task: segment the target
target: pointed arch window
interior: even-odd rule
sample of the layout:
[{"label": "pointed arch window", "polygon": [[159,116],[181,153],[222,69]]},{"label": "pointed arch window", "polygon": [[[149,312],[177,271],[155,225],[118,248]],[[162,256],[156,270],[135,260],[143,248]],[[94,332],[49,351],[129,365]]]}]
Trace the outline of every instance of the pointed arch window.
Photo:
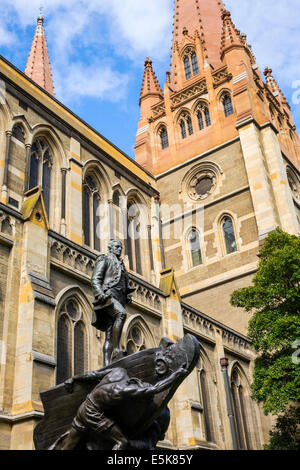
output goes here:
[{"label": "pointed arch window", "polygon": [[199,234],[197,230],[193,228],[189,236],[189,247],[191,255],[192,265],[194,267],[201,265],[203,263],[201,251]]},{"label": "pointed arch window", "polygon": [[74,375],[80,375],[87,371],[88,367],[88,348],[86,327],[83,318],[82,311],[76,299],[69,298],[62,306],[59,312],[57,327],[57,359],[56,382],[58,385]]},{"label": "pointed arch window", "polygon": [[50,210],[50,203],[51,181],[51,175],[53,164],[52,152],[46,140],[40,138],[33,142],[31,149],[30,162],[28,181],[28,188],[29,190],[37,186],[41,186],[43,190],[43,197],[46,211],[49,218]]},{"label": "pointed arch window", "polygon": [[140,351],[146,349],[147,345],[146,344],[146,339],[143,331],[139,324],[135,323],[130,329],[127,338],[127,345],[126,349],[128,352],[128,354],[132,354]]},{"label": "pointed arch window", "polygon": [[202,130],[206,127],[204,126],[208,127],[211,125],[211,121],[210,114],[209,110],[207,106],[203,104],[199,104],[196,110],[197,119],[198,119],[199,130]]},{"label": "pointed arch window", "polygon": [[233,114],[234,113],[233,106],[231,98],[229,94],[225,94],[223,98],[223,104],[225,116],[227,117]]},{"label": "pointed arch window", "polygon": [[134,201],[128,203],[127,210],[127,252],[129,260],[129,265],[131,270],[135,271],[141,275],[143,274],[142,270],[141,249],[141,229],[140,212],[138,204]]},{"label": "pointed arch window", "polygon": [[193,52],[191,56],[191,60],[193,72],[194,75],[197,75],[199,73],[199,69],[198,64],[197,57],[195,52]]},{"label": "pointed arch window", "polygon": [[203,130],[205,126],[204,127],[204,123],[202,111],[199,110],[197,113],[198,122],[199,128],[199,130]]},{"label": "pointed arch window", "polygon": [[225,244],[226,252],[228,255],[237,251],[237,245],[235,235],[234,227],[232,219],[229,217],[225,217],[222,221],[222,227]]},{"label": "pointed arch window", "polygon": [[24,144],[25,144],[25,133],[23,129],[22,125],[18,124],[14,126],[12,133],[12,137],[16,138],[18,140]]},{"label": "pointed arch window", "polygon": [[183,59],[185,72],[186,80],[188,80],[194,76],[199,74],[199,69],[197,57],[195,50],[191,47],[186,47]]},{"label": "pointed arch window", "polygon": [[184,59],[184,65],[186,78],[187,80],[191,78],[192,76],[190,60],[189,56],[185,56]]},{"label": "pointed arch window", "polygon": [[83,210],[83,214],[82,218],[83,224],[83,234],[84,244],[92,248],[97,251],[100,251],[101,246],[100,243],[100,235],[101,231],[100,222],[100,208],[101,206],[100,191],[98,182],[96,178],[93,174],[89,174],[84,178],[83,189],[83,202],[82,206]]},{"label": "pointed arch window", "polygon": [[167,129],[164,125],[160,130],[159,135],[160,133],[161,147],[163,149],[165,149],[169,147],[169,145],[168,134]]},{"label": "pointed arch window", "polygon": [[189,135],[192,135],[193,133],[193,128],[192,121],[190,116],[188,116],[187,119],[187,123],[188,127]]},{"label": "pointed arch window", "polygon": [[240,450],[249,450],[251,447],[250,443],[250,439],[247,420],[245,393],[244,388],[242,385],[240,376],[237,370],[234,370],[232,374],[231,385],[231,390],[234,412],[235,421],[237,433],[238,446]]},{"label": "pointed arch window", "polygon": [[182,139],[185,139],[187,137],[186,126],[185,122],[182,118],[179,123],[181,131],[181,135]]}]

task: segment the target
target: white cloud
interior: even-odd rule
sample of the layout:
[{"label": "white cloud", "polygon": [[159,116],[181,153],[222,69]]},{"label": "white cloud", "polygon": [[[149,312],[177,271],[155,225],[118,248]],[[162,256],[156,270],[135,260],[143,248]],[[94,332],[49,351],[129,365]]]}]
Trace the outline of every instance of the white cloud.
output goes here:
[{"label": "white cloud", "polygon": [[[120,83],[128,81],[128,75],[148,55],[153,59],[154,69],[160,73],[169,68],[169,58],[171,42],[173,0],[152,0],[148,2],[141,0],[44,0],[44,14],[46,18],[47,36],[55,79],[56,89],[62,99],[67,96],[70,100],[72,91],[81,96],[94,94],[95,98],[104,99],[120,96]],[[300,21],[299,0],[225,0],[226,6],[231,10],[233,19],[237,27],[246,33],[261,68],[266,65],[270,66],[281,87],[293,93],[292,84],[294,80],[300,79],[300,49],[298,45],[300,41]],[[16,49],[18,40],[11,25],[26,28],[33,25],[39,12],[40,0],[1,0],[0,9],[0,44],[9,45],[14,44]],[[120,72],[122,58],[130,60],[125,71]],[[77,90],[77,83],[89,83],[88,87],[84,86]],[[97,64],[93,63],[95,56]]]},{"label": "white cloud", "polygon": [[115,72],[108,67],[95,63],[88,67],[80,63],[76,63],[62,68],[58,67],[54,67],[54,79],[56,95],[64,97],[64,103],[73,102],[82,98],[92,97],[92,98],[117,102],[125,97],[128,80],[127,76]]}]

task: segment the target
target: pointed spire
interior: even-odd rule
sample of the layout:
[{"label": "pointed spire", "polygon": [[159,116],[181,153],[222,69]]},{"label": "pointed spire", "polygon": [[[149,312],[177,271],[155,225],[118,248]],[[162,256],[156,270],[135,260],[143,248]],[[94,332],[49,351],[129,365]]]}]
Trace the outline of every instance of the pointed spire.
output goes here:
[{"label": "pointed spire", "polygon": [[41,13],[37,19],[37,25],[31,48],[26,67],[25,74],[52,95],[55,96],[52,76],[46,41],[45,31],[44,26],[44,19]]},{"label": "pointed spire", "polygon": [[188,32],[189,37],[195,37],[196,31],[200,38],[205,58],[215,68],[221,65],[220,56],[220,49],[222,29],[221,11],[225,8],[222,0],[175,0],[175,4],[173,22],[173,32],[172,49],[171,68],[172,82],[176,84],[176,58],[175,60],[176,51],[183,41],[185,36]]},{"label": "pointed spire", "polygon": [[145,61],[145,67],[143,79],[141,92],[140,97],[140,101],[144,98],[149,95],[157,95],[161,98],[163,98],[163,93],[160,87],[159,83],[155,74],[152,67],[152,61],[151,61],[148,56]]},{"label": "pointed spire", "polygon": [[238,31],[232,21],[230,12],[225,9],[222,11],[222,16],[223,26],[221,44],[221,57],[223,57],[225,51],[233,47],[246,47],[246,40],[245,35],[242,36],[239,30]]}]

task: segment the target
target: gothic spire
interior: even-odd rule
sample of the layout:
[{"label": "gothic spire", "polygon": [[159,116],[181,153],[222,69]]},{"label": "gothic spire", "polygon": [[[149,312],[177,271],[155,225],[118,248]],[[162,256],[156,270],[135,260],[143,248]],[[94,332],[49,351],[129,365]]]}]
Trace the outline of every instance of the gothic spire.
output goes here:
[{"label": "gothic spire", "polygon": [[162,98],[163,94],[156,76],[153,70],[152,65],[152,61],[151,61],[148,56],[145,61],[145,67],[143,79],[141,92],[140,96],[140,100],[141,100],[147,96],[152,95],[157,95]]},{"label": "gothic spire", "polygon": [[44,25],[44,19],[41,13],[37,19],[37,25],[31,48],[28,59],[25,71],[25,74],[52,95],[55,96],[52,76],[49,58],[47,48],[45,32]]},{"label": "gothic spire", "polygon": [[205,58],[215,68],[221,65],[220,56],[220,51],[222,28],[222,24],[221,13],[224,8],[223,0],[175,0],[172,47],[171,70],[172,81],[176,82],[175,76],[177,72],[176,69],[176,60],[175,58],[176,50],[184,40],[185,34],[191,37],[195,37],[196,31],[200,38]]}]

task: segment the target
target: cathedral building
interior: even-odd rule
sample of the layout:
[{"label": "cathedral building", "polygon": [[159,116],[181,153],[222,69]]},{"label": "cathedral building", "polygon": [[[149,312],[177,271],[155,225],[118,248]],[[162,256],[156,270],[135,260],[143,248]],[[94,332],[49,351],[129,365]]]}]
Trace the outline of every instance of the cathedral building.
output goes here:
[{"label": "cathedral building", "polygon": [[[90,281],[97,257],[106,250],[109,240],[117,238],[123,241],[125,263],[135,292],[122,335],[122,347],[130,353],[157,346],[164,335],[175,341],[190,332],[200,341],[201,357],[194,371],[181,386],[170,403],[171,423],[165,439],[158,446],[163,449],[260,449],[267,442],[271,421],[251,398],[250,387],[255,354],[246,335],[249,316],[229,304],[230,295],[235,289],[249,285],[257,267],[257,253],[266,236],[278,226],[292,234],[300,233],[300,161],[299,140],[288,103],[268,67],[263,78],[245,34],[239,32],[221,0],[175,0],[171,67],[162,90],[155,75],[150,58],[146,59],[140,101],[141,114],[136,140],[134,161],[56,99],[47,49],[43,17],[39,16],[25,74],[0,55],[0,410],[0,449],[33,449],[33,429],[43,416],[40,392],[53,387],[73,375],[102,368],[104,334],[92,328],[93,298]],[[230,395],[233,408],[233,427],[230,422],[226,391]]]}]

